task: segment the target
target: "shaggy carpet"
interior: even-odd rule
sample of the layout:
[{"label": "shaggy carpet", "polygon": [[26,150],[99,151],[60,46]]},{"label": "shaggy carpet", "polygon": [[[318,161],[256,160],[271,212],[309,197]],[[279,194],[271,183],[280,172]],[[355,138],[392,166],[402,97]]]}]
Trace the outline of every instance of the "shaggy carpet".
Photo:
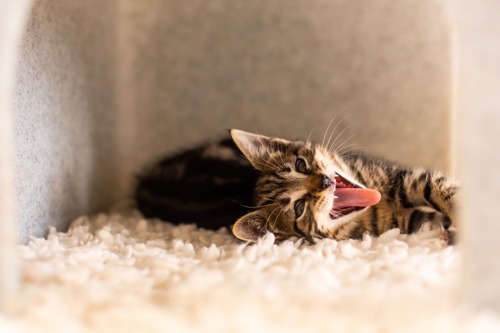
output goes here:
[{"label": "shaggy carpet", "polygon": [[391,230],[376,238],[365,235],[361,241],[318,240],[314,245],[298,239],[275,244],[273,234],[268,234],[256,244],[245,244],[234,239],[225,228],[216,232],[198,229],[193,225],[176,226],[158,221],[142,219],[136,212],[83,217],[76,219],[66,233],[51,230],[47,238],[33,238],[29,243],[18,248],[22,277],[21,293],[15,314],[11,316],[0,315],[0,332],[298,332],[500,332],[500,323],[496,317],[487,313],[468,314],[457,302],[461,264],[460,249],[445,244],[436,237],[436,232],[425,231],[413,236],[401,235],[397,229]]}]

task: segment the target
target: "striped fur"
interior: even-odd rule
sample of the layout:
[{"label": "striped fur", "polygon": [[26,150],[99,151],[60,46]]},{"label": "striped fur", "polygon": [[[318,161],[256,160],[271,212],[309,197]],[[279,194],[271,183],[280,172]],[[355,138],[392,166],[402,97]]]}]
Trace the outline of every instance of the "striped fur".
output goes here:
[{"label": "striped fur", "polygon": [[[336,239],[361,238],[365,232],[376,236],[392,228],[398,228],[404,233],[411,233],[419,230],[426,223],[433,227],[447,230],[454,222],[454,201],[457,190],[456,182],[441,173],[417,168],[405,168],[383,160],[360,154],[353,154],[342,157],[314,143],[273,138],[232,129],[231,134],[236,146],[229,139],[214,145],[195,149],[162,161],[140,177],[136,193],[138,207],[147,216],[153,216],[175,222],[196,222],[203,227],[218,227],[235,223],[232,229],[235,236],[243,240],[254,241],[266,232],[271,230],[279,240],[297,236],[311,240],[315,238],[331,238]],[[358,187],[377,189],[382,195],[381,201],[375,206],[339,213],[332,213],[335,189],[335,180],[339,177]]]},{"label": "striped fur", "polygon": [[227,139],[220,142],[206,146],[202,146],[164,159],[158,162],[138,176],[135,198],[138,209],[147,217],[154,217],[177,223],[196,223],[201,227],[212,229],[228,226],[249,211],[246,207],[253,205],[253,195],[257,177],[257,173],[242,155],[232,140]]}]

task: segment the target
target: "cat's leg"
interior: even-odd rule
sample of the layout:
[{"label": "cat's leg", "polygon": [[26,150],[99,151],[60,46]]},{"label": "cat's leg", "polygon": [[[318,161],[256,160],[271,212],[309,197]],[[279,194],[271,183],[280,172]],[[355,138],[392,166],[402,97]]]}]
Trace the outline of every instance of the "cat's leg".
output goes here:
[{"label": "cat's leg", "polygon": [[446,216],[442,213],[429,206],[418,206],[420,207],[407,208],[400,212],[400,228],[403,233],[411,234],[422,230],[429,229],[436,229],[445,230],[447,222]]},{"label": "cat's leg", "polygon": [[410,234],[425,230],[440,230],[440,238],[444,240],[449,244],[453,244],[455,241],[455,231],[449,229],[449,218],[438,210],[428,206],[421,206],[417,207],[404,209],[400,214],[400,230],[404,233]]},{"label": "cat's leg", "polygon": [[395,184],[388,193],[389,200],[393,201],[399,208],[408,209],[415,207],[427,206],[442,214],[442,225],[446,230],[455,223],[455,204],[458,187],[457,183],[452,179],[438,172],[431,172],[419,169],[412,170],[398,170],[395,174],[393,180]]},{"label": "cat's leg", "polygon": [[371,207],[352,224],[345,225],[351,228],[345,228],[349,233],[349,238],[361,238],[363,233],[367,232],[373,236],[377,237],[387,231],[398,227],[402,234],[410,234],[425,230],[436,230],[440,231],[440,237],[449,243],[453,243],[454,234],[448,229],[449,219],[445,214],[433,208],[426,205],[414,207],[402,208],[396,208],[391,205],[386,205],[383,204]]}]

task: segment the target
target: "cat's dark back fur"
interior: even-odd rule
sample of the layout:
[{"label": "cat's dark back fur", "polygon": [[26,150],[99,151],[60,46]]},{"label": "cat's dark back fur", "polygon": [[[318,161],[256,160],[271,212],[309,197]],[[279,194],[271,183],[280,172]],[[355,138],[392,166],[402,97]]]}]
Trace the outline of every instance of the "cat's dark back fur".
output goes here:
[{"label": "cat's dark back fur", "polygon": [[215,229],[230,225],[250,210],[254,200],[253,196],[258,173],[243,156],[232,140],[228,138],[221,141],[197,147],[163,159],[143,171],[137,178],[137,187],[134,195],[137,206],[144,216],[159,218],[166,221],[177,223],[195,223],[202,228]]}]

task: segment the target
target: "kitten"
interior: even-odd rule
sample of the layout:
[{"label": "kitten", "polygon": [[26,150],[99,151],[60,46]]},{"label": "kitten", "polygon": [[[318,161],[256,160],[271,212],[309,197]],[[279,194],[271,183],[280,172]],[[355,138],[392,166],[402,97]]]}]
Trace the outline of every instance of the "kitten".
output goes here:
[{"label": "kitten", "polygon": [[140,176],[135,196],[138,207],[146,217],[156,217],[173,222],[195,222],[202,227],[215,228],[232,225],[233,235],[244,241],[255,241],[269,230],[279,239],[299,236],[311,241],[315,238],[358,239],[365,233],[377,236],[391,228],[398,228],[404,233],[415,233],[426,223],[433,227],[448,231],[454,220],[454,201],[457,190],[456,182],[441,173],[417,168],[404,168],[384,160],[361,154],[353,154],[342,157],[318,144],[274,138],[233,129],[230,133],[233,141],[224,140],[217,144],[197,148],[161,161]]}]

